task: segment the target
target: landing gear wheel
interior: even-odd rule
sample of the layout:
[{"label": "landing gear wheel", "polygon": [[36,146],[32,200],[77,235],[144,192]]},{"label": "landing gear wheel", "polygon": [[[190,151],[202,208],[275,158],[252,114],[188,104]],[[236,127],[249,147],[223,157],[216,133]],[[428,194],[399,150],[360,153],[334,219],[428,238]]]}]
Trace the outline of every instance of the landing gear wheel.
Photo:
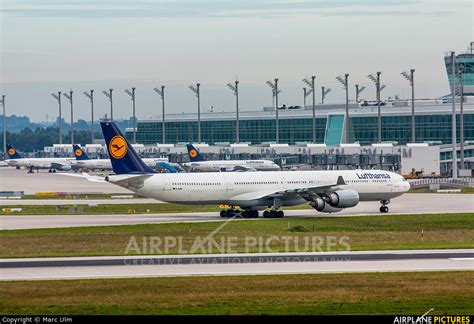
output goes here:
[{"label": "landing gear wheel", "polygon": [[276,211],[276,217],[279,218],[283,218],[284,216],[284,212],[280,210]]},{"label": "landing gear wheel", "polygon": [[380,208],[380,212],[383,213],[387,213],[389,210],[390,209],[386,206],[381,206]]},{"label": "landing gear wheel", "polygon": [[270,212],[267,210],[266,209],[263,213],[263,218],[270,218]]},{"label": "landing gear wheel", "polygon": [[220,217],[224,218],[227,217],[227,210],[221,210],[220,213]]}]

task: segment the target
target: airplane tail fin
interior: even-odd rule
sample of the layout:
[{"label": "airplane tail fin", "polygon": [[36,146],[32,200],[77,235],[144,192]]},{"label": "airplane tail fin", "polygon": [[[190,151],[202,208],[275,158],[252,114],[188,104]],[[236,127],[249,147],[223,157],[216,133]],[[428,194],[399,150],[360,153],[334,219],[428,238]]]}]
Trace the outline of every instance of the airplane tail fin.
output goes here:
[{"label": "airplane tail fin", "polygon": [[116,174],[143,174],[156,173],[146,165],[119,130],[115,123],[106,121],[108,122],[100,122],[101,126],[111,162],[113,170]]},{"label": "airplane tail fin", "polygon": [[76,160],[88,160],[90,159],[86,153],[79,145],[75,144],[73,144],[73,148],[74,154],[76,158]]},{"label": "airplane tail fin", "polygon": [[18,159],[22,158],[18,153],[14,147],[9,144],[7,144],[7,153],[10,159]]},{"label": "airplane tail fin", "polygon": [[200,154],[196,148],[191,144],[187,144],[186,146],[188,151],[188,155],[190,159],[191,162],[201,162],[206,160],[200,155]]}]

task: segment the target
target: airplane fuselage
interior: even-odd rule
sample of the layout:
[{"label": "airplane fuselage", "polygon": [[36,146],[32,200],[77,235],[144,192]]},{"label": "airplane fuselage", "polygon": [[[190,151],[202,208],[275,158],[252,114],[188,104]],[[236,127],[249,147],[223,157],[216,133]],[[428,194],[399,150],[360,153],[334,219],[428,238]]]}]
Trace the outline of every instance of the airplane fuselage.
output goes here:
[{"label": "airplane fuselage", "polygon": [[208,172],[225,171],[230,171],[234,170],[239,167],[257,170],[260,171],[275,171],[280,169],[278,165],[271,161],[267,160],[218,160],[214,161],[208,161],[190,162],[184,163],[185,167],[200,171]]},{"label": "airplane fuselage", "polygon": [[[151,174],[140,181],[134,181],[132,177],[125,183],[121,180],[126,179],[129,175],[110,176],[108,180],[145,196],[166,202],[184,204],[226,204],[261,209],[273,204],[275,197],[272,193],[285,192],[281,199],[281,206],[301,205],[309,201],[298,193],[305,188],[315,188],[334,187],[339,177],[343,178],[345,184],[339,187],[343,189],[351,189],[358,192],[360,201],[388,201],[408,191],[410,187],[406,180],[398,174],[386,171],[370,170],[347,170],[343,171],[288,171],[209,173]],[[324,189],[320,189],[321,193],[324,193]],[[317,194],[319,189],[314,189]]]}]

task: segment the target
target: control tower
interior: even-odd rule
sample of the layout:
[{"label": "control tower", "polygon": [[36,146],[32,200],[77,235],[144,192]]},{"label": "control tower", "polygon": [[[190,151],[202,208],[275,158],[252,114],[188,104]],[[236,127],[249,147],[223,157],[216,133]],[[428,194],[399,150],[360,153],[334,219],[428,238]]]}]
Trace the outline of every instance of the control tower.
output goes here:
[{"label": "control tower", "polygon": [[[456,90],[456,95],[459,96],[461,92],[460,85],[460,78],[462,77],[463,84],[464,96],[474,96],[474,41],[470,43],[470,44],[466,52],[461,54],[455,55],[455,66],[456,74],[455,82]],[[448,54],[444,57],[450,88],[452,89],[453,76],[452,75],[452,63],[450,54]]]}]

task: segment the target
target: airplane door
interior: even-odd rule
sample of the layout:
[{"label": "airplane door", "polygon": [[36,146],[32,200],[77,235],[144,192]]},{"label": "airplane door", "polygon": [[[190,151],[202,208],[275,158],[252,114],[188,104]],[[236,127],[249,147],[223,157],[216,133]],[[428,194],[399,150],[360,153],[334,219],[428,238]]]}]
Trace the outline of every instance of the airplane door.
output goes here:
[{"label": "airplane door", "polygon": [[164,190],[166,191],[170,191],[171,189],[171,187],[169,179],[166,175],[164,178]]}]

